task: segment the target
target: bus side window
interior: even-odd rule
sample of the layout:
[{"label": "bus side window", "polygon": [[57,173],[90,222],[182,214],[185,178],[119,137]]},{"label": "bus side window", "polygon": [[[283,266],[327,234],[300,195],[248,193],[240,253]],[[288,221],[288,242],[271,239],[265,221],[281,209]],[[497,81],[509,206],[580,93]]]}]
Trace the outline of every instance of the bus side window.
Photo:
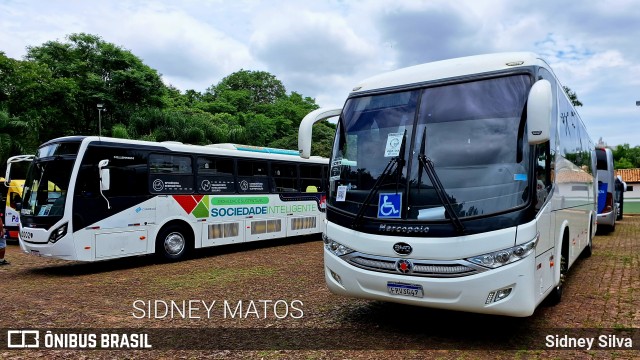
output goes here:
[{"label": "bus side window", "polygon": [[10,200],[10,206],[15,209],[18,209],[18,207],[21,203],[21,198],[19,194],[17,193],[12,193]]},{"label": "bus side window", "polygon": [[263,160],[250,160],[237,160],[237,188],[240,193],[267,193],[271,191],[270,178],[269,180],[267,169],[267,161]]},{"label": "bus side window", "polygon": [[319,165],[312,165],[304,164],[299,166],[300,175],[300,179],[301,189],[304,189],[305,192],[319,192],[322,187],[323,167]]},{"label": "bus side window", "polygon": [[273,182],[275,188],[275,192],[299,192],[298,180],[298,172],[296,164],[283,163],[279,163],[273,162],[271,165],[272,176]]}]

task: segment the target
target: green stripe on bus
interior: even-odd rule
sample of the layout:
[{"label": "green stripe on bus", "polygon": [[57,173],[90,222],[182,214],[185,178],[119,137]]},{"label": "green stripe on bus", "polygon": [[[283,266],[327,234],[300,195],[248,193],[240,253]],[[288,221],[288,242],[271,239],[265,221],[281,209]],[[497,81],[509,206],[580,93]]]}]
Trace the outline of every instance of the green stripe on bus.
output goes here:
[{"label": "green stripe on bus", "polygon": [[268,204],[270,199],[266,196],[244,197],[213,197],[212,195],[211,201],[211,205],[227,206],[232,205],[249,205]]}]

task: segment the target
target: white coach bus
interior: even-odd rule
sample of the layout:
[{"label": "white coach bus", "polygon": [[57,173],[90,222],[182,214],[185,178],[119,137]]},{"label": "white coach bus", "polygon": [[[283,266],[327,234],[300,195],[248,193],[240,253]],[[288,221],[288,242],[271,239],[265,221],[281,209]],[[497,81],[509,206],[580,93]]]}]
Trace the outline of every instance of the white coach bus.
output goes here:
[{"label": "white coach bus", "polygon": [[311,125],[316,121],[339,115],[329,171],[324,258],[326,283],[332,292],[348,296],[462,311],[523,317],[531,315],[539,304],[549,296],[556,302],[560,300],[567,272],[581,253],[590,256],[595,229],[597,188],[594,183],[595,165],[594,146],[579,116],[547,63],[532,53],[504,53],[445,60],[397,70],[367,79],[353,89],[341,110],[317,110],[306,116],[300,128],[299,149],[303,157],[309,156]]},{"label": "white coach bus", "polygon": [[26,253],[69,260],[92,261],[155,253],[172,260],[179,260],[192,249],[228,244],[320,233],[324,230],[325,184],[323,179],[328,169],[328,158],[301,159],[297,151],[226,144],[199,146],[170,142],[161,143],[98,137],[65,137],[52,140],[40,146],[29,170],[25,184],[20,219],[20,246]]}]

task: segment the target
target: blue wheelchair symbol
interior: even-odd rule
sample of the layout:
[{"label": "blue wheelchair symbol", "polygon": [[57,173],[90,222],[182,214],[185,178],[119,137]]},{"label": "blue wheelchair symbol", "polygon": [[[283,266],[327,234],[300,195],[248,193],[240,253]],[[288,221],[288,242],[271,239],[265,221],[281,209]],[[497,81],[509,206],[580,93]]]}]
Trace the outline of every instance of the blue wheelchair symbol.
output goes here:
[{"label": "blue wheelchair symbol", "polygon": [[380,193],[379,196],[378,214],[378,218],[401,218],[401,207],[402,199],[401,194],[397,193]]}]

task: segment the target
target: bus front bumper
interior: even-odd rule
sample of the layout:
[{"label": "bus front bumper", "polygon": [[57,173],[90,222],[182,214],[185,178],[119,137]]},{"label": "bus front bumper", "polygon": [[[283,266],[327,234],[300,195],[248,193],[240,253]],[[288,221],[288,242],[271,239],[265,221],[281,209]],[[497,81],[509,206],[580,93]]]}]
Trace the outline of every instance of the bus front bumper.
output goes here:
[{"label": "bus front bumper", "polygon": [[[534,277],[535,259],[533,255],[503,267],[464,277],[448,278],[433,278],[378,272],[355,267],[324,249],[325,278],[328,288],[335,294],[360,298],[401,303],[419,306],[478,313],[524,317],[532,315],[536,307],[535,281]],[[388,288],[389,283],[399,283],[422,288],[423,296],[417,297],[391,294]],[[503,289],[511,289],[510,294],[498,301],[492,301],[491,297]]]},{"label": "bus front bumper", "polygon": [[56,243],[34,243],[23,241],[21,238],[19,242],[22,251],[27,254],[42,257],[57,258],[67,260],[76,260],[75,250],[73,247],[73,242],[69,241],[60,241]]}]

